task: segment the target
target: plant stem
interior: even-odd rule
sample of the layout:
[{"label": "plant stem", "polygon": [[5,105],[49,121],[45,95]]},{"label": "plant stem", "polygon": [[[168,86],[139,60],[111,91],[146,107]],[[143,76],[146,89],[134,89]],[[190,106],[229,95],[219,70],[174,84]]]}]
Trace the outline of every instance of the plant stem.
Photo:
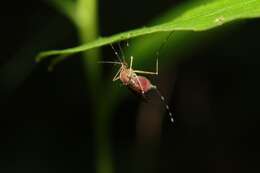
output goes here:
[{"label": "plant stem", "polygon": [[[76,15],[76,24],[78,29],[79,37],[80,35],[80,40],[83,44],[94,40],[98,37],[98,25],[97,4],[97,0],[78,0],[77,2]],[[87,76],[89,81],[88,84],[93,86],[90,86],[91,89],[99,89],[97,88],[100,78],[100,65],[97,63],[99,59],[100,51],[98,49],[86,52],[83,53],[84,59],[83,61],[86,72],[86,76]],[[96,92],[94,93],[98,93],[100,92]],[[94,99],[97,97],[93,98]]]},{"label": "plant stem", "polygon": [[[101,103],[104,95],[103,88],[100,87],[102,83],[101,76],[101,68],[99,63],[97,63],[99,60],[100,51],[97,49],[83,53],[84,58],[83,61],[86,77],[88,78],[88,82],[90,91],[89,93],[92,94],[91,98],[93,106],[93,111],[95,111],[95,138],[96,160],[96,173],[112,173],[113,169],[112,156],[109,138],[109,117],[107,112],[102,108]],[[77,0],[76,11],[76,23],[81,41],[82,43],[86,43],[97,39],[98,35],[98,4],[97,0]]]}]

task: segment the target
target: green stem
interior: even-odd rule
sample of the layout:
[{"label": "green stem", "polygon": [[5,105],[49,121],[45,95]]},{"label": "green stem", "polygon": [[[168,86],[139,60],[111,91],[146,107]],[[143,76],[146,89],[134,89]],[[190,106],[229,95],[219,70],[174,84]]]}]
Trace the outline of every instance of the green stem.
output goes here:
[{"label": "green stem", "polygon": [[[100,57],[100,51],[97,49],[83,53],[84,58],[83,61],[86,76],[88,81],[91,97],[93,108],[96,114],[95,121],[95,137],[96,159],[96,169],[97,173],[112,173],[113,171],[112,155],[111,150],[109,136],[109,124],[110,122],[108,113],[105,111],[106,109],[103,105],[104,98],[102,96],[105,94],[101,78],[101,68],[98,62]],[[97,0],[78,0],[76,6],[76,23],[81,41],[83,44],[97,39],[98,35],[98,11],[97,13],[98,4]]]},{"label": "green stem", "polygon": [[[98,37],[98,21],[97,4],[97,0],[79,0],[77,1],[76,10],[76,23],[78,30],[79,35],[81,40],[80,40],[83,44],[94,40]],[[93,89],[98,89],[97,87],[101,76],[100,75],[100,65],[97,63],[99,59],[100,52],[98,49],[94,50],[83,53],[84,59],[83,61],[85,70],[86,70],[86,77],[87,75],[89,81],[88,84],[92,86],[89,87]],[[93,92],[96,93],[100,93],[97,91]],[[97,97],[93,98],[94,99]]]}]

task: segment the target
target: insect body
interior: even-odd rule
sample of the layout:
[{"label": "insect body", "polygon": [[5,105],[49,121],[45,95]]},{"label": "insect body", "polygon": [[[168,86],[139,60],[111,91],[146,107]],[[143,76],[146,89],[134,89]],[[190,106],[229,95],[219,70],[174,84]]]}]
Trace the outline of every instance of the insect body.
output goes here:
[{"label": "insect body", "polygon": [[[174,122],[173,115],[170,110],[168,105],[165,101],[165,99],[161,94],[155,85],[153,85],[150,81],[150,80],[143,76],[142,76],[138,74],[158,75],[158,60],[157,58],[156,65],[156,71],[154,72],[135,70],[132,68],[133,62],[133,56],[130,57],[130,65],[127,64],[124,59],[124,54],[123,57],[123,62],[114,47],[112,46],[113,49],[115,53],[119,60],[118,62],[110,61],[104,61],[100,63],[108,63],[121,65],[121,66],[114,77],[113,81],[121,80],[122,84],[126,86],[134,92],[139,95],[140,95],[145,98],[145,94],[151,90],[156,90],[157,94],[159,95],[161,100],[164,104],[167,110],[170,117],[171,122]],[[123,53],[121,47],[119,47],[121,51],[122,55]]]},{"label": "insect body", "polygon": [[123,84],[127,86],[135,92],[144,96],[144,94],[155,87],[156,86],[152,85],[150,81],[146,77],[137,75],[139,72],[139,74],[143,73],[148,74],[158,74],[158,61],[157,64],[156,72],[150,72],[135,70],[132,69],[133,58],[131,55],[130,60],[130,67],[128,67],[126,63],[122,63],[121,67],[118,72],[116,76],[114,77],[113,81],[120,79]]}]

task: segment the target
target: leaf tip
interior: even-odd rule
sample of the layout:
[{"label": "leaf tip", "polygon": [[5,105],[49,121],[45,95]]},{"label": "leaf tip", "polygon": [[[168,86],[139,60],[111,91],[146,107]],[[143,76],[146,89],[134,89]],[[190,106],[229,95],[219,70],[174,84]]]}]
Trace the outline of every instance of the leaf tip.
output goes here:
[{"label": "leaf tip", "polygon": [[35,61],[37,63],[39,63],[41,60],[42,62],[42,60],[44,56],[43,57],[42,53],[40,53],[36,56]]}]

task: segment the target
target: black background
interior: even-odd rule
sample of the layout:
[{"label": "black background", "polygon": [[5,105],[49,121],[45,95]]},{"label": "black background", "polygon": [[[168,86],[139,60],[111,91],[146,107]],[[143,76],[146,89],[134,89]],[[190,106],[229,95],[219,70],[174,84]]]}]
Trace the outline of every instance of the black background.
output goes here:
[{"label": "black background", "polygon": [[[136,118],[131,115],[137,107],[139,100],[133,97],[126,98],[119,108],[113,122],[110,138],[112,142],[114,161],[117,172],[249,172],[258,171],[259,143],[259,107],[260,86],[259,53],[260,23],[258,19],[253,19],[245,22],[237,28],[227,32],[216,42],[206,43],[198,50],[190,56],[181,61],[168,73],[176,73],[176,80],[170,105],[174,105],[177,124],[173,127],[163,124],[160,142],[142,144],[136,148],[135,144],[136,132]],[[1,5],[1,20],[0,97],[1,108],[0,115],[0,172],[95,172],[95,152],[93,116],[88,96],[87,87],[81,66],[81,61],[77,58],[66,61],[59,66],[51,73],[47,72],[48,61],[36,65],[33,58],[41,50],[51,48],[65,48],[77,45],[77,34],[71,23],[64,17],[42,1],[31,1],[7,1]],[[100,1],[101,35],[108,35],[141,26],[171,5],[181,3],[176,1],[137,1],[140,5],[136,6],[134,1],[117,1]]]}]

